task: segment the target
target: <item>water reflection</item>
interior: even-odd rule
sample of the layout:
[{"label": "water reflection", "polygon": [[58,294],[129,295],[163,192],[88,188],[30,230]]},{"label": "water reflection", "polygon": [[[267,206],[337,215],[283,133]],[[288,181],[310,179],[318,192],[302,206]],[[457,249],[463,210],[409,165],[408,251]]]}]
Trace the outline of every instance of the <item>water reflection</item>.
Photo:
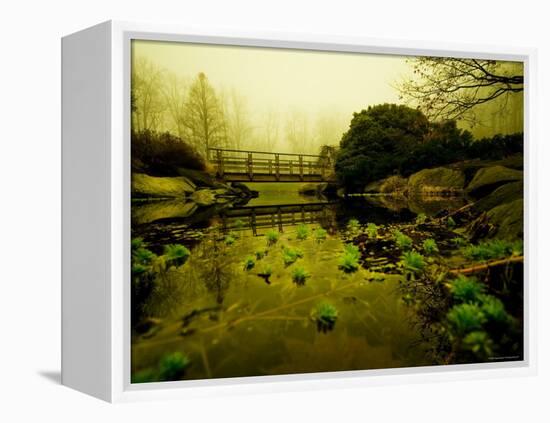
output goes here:
[{"label": "water reflection", "polygon": [[[306,196],[300,202],[283,202],[281,195],[274,193],[279,202],[261,193],[264,201],[237,206],[193,210],[191,215],[184,214],[191,210],[186,204],[147,204],[132,208],[134,236],[142,236],[149,247],[158,252],[168,243],[184,243],[190,246],[191,254],[187,263],[179,269],[171,268],[158,275],[154,290],[145,306],[146,313],[156,322],[155,332],[134,333],[132,341],[132,370],[141,371],[157,365],[160,358],[176,351],[184,351],[192,362],[185,374],[186,379],[383,368],[434,364],[429,352],[436,347],[423,330],[415,325],[416,318],[401,289],[398,274],[374,278],[364,268],[348,275],[338,268],[344,245],[345,224],[351,218],[364,222],[386,223],[408,221],[415,215],[410,208],[388,207],[389,201],[364,197],[328,202]],[[320,227],[328,232],[326,239],[316,241],[311,234],[306,240],[297,238],[297,227],[307,225],[310,234]],[[298,249],[304,254],[291,264],[284,265],[284,248]],[[292,273],[299,267],[310,275],[304,285],[296,284]],[[279,234],[277,242],[268,243],[265,234],[273,229]],[[242,266],[250,256],[255,264]],[[228,234],[235,239],[227,243]]]}]

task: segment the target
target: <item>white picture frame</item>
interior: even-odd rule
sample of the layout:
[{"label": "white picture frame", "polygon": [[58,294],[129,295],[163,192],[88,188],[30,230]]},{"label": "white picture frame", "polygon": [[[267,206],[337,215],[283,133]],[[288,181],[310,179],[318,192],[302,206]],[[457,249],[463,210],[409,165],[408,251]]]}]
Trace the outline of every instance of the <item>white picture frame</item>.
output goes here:
[{"label": "white picture frame", "polygon": [[[235,31],[109,21],[65,37],[62,41],[62,157],[63,161],[62,184],[62,384],[110,402],[180,398],[224,394],[251,393],[426,382],[532,375],[536,373],[536,258],[534,254],[536,219],[536,173],[534,156],[537,142],[532,133],[536,87],[536,50],[526,48],[453,44],[423,41],[375,39],[329,35],[288,34],[260,32],[248,33]],[[404,55],[422,55],[523,61],[525,65],[524,129],[525,139],[525,328],[525,352],[523,361],[324,373],[153,383],[134,385],[130,384],[130,326],[129,322],[130,244],[130,41],[139,39],[278,48]]]}]

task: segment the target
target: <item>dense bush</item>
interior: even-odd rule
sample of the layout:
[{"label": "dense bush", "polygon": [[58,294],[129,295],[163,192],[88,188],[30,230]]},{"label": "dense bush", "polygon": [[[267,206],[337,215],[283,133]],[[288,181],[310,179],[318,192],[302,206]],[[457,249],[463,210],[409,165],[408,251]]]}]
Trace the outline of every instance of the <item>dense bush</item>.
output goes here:
[{"label": "dense bush", "polygon": [[350,191],[362,191],[366,184],[393,175],[407,176],[420,170],[472,159],[492,160],[502,158],[517,153],[521,153],[523,149],[523,134],[500,135],[475,141],[470,132],[458,128],[455,121],[430,122],[420,111],[402,105],[384,104],[375,106],[354,114],[348,131],[343,135],[336,159],[335,170],[339,181]]},{"label": "dense bush", "polygon": [[132,156],[132,170],[158,176],[172,176],[177,175],[177,168],[185,168],[195,170],[206,170],[206,159],[193,147],[181,139],[167,132],[161,133],[150,131],[143,131],[141,132],[133,132],[131,140]]},{"label": "dense bush", "polygon": [[350,129],[343,135],[337,156],[335,166],[336,174],[342,184],[352,190],[362,189],[367,182],[377,180],[400,170],[404,162],[409,156],[408,152],[423,140],[429,129],[429,122],[421,112],[408,107],[389,104],[370,107],[359,113],[355,113],[350,124]]}]

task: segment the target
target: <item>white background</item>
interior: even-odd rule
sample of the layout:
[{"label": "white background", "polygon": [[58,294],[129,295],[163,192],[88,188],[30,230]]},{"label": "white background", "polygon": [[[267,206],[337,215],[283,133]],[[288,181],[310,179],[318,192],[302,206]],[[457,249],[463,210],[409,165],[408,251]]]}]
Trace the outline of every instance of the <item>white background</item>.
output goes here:
[{"label": "white background", "polygon": [[550,421],[550,388],[548,310],[548,271],[541,266],[538,272],[539,322],[539,375],[528,378],[453,382],[325,391],[230,397],[151,403],[111,405],[59,386],[60,356],[60,36],[109,19],[175,23],[196,26],[333,34],[387,38],[465,42],[538,47],[539,51],[539,83],[537,121],[534,135],[538,144],[539,194],[538,258],[543,265],[550,255],[548,244],[548,215],[547,182],[549,177],[547,128],[550,115],[545,99],[550,99],[548,79],[550,75],[550,14],[543,1],[413,1],[409,0],[371,1],[226,0],[212,1],[158,0],[30,1],[3,1],[0,7],[0,171],[1,175],[0,292],[0,422],[39,421],[79,422],[230,421],[280,422],[285,421],[344,421],[411,422]]}]

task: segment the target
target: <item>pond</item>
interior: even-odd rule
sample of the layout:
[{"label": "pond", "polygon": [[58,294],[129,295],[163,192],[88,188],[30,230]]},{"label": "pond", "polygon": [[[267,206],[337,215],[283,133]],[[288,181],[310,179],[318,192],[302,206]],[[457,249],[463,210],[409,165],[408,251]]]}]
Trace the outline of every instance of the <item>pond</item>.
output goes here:
[{"label": "pond", "polygon": [[[419,213],[434,215],[442,209],[455,209],[466,203],[464,198],[432,198],[425,201],[383,197],[355,197],[337,200],[299,195],[297,184],[249,184],[260,195],[245,204],[199,210],[187,215],[186,205],[175,202],[132,204],[133,238],[140,237],[150,250],[160,255],[167,244],[185,244],[191,253],[185,264],[157,273],[154,287],[144,300],[140,318],[133,316],[132,345],[132,367],[133,381],[216,378],[419,366],[435,364],[432,352],[437,347],[435,338],[427,336],[416,308],[410,306],[402,288],[402,274],[374,273],[362,267],[350,273],[341,270],[341,258],[349,238],[349,221],[355,219],[358,223],[395,224],[410,222]],[[186,370],[170,373],[172,367]]]}]

